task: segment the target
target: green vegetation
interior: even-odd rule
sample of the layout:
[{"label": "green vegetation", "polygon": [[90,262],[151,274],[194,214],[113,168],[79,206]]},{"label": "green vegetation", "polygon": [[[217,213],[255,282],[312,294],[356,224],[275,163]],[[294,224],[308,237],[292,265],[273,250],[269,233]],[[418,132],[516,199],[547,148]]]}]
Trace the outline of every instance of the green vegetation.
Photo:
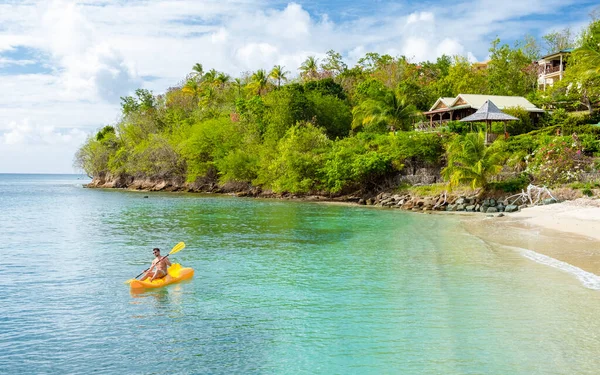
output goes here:
[{"label": "green vegetation", "polygon": [[[537,71],[532,63],[540,56],[540,49],[530,36],[512,47],[495,40],[490,47],[490,60],[486,69],[471,63],[463,57],[442,56],[434,62],[412,63],[407,58],[368,53],[353,67],[348,67],[339,53],[329,50],[324,58],[310,57],[303,62],[295,76],[283,66],[247,73],[235,78],[213,69],[207,71],[198,62],[181,84],[160,95],[139,88],[133,95],[121,98],[122,116],[116,124],[103,127],[81,147],[76,156],[76,164],[92,176],[102,178],[124,176],[217,184],[240,182],[279,192],[339,194],[399,189],[398,177],[401,173],[413,175],[422,168],[439,171],[454,189],[458,185],[509,192],[518,191],[530,182],[551,185],[576,182],[585,174],[598,168],[593,158],[600,155],[600,130],[597,106],[600,101],[600,78],[599,63],[600,21],[594,20],[576,43],[569,30],[549,35],[544,39],[550,49],[566,46],[575,47],[564,80],[544,92],[537,91]],[[535,123],[523,108],[505,109],[520,120],[506,124],[510,138],[485,145],[484,125],[452,121],[442,132],[414,132],[414,124],[421,120],[420,112],[426,110],[440,97],[455,96],[460,93],[526,96],[536,104],[552,110]],[[446,184],[429,187],[412,187],[414,192],[433,193],[447,188]],[[494,132],[503,133],[503,123],[491,124]]]},{"label": "green vegetation", "polygon": [[581,190],[582,195],[589,197],[593,197],[599,193],[600,189],[600,183],[598,182],[587,182],[585,183],[581,182],[577,182],[569,185],[572,189],[576,189]]},{"label": "green vegetation", "polygon": [[462,184],[470,185],[473,189],[480,188],[487,189],[490,177],[497,175],[502,169],[504,163],[507,158],[507,154],[495,143],[488,148],[485,144],[485,134],[481,132],[479,133],[470,133],[464,136],[458,136],[449,144],[448,151],[448,164],[442,171],[442,176],[450,182],[450,186],[456,186]]},{"label": "green vegetation", "polygon": [[528,175],[523,173],[515,177],[509,178],[508,179],[496,182],[490,182],[488,185],[489,189],[493,191],[498,191],[508,193],[515,193],[520,192],[525,189],[530,182]]},{"label": "green vegetation", "polygon": [[433,196],[442,194],[448,190],[447,184],[443,183],[436,184],[415,186],[411,186],[404,189],[398,189],[403,192],[407,192],[412,195],[417,196]]}]

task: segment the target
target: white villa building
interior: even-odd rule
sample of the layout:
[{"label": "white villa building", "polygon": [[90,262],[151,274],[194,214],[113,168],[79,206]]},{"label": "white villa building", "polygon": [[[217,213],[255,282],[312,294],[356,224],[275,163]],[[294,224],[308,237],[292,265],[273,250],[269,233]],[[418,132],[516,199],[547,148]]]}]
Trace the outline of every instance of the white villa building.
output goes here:
[{"label": "white villa building", "polygon": [[547,87],[551,87],[556,82],[562,80],[566,66],[566,58],[572,51],[572,49],[567,49],[542,57],[537,63],[539,67],[538,82],[538,88],[545,91]]}]

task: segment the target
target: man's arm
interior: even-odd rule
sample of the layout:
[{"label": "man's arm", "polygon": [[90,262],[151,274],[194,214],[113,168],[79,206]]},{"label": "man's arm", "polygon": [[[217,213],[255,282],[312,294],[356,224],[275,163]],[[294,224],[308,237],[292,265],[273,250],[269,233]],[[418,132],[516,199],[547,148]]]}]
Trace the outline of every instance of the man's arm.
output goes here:
[{"label": "man's arm", "polygon": [[154,266],[154,263],[150,263],[152,264],[144,271],[146,273],[144,274],[149,274],[152,270]]},{"label": "man's arm", "polygon": [[169,256],[165,256],[161,258],[157,263],[162,262],[164,262],[167,266],[171,266],[171,263],[168,257]]}]

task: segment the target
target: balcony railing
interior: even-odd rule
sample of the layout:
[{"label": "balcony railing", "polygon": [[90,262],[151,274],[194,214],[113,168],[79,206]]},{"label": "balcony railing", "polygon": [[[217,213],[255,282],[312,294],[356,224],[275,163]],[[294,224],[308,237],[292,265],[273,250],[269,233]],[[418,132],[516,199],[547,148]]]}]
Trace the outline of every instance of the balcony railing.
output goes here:
[{"label": "balcony railing", "polygon": [[546,66],[544,73],[545,75],[557,72],[561,70],[561,66],[560,65],[558,66]]},{"label": "balcony railing", "polygon": [[431,123],[432,122],[427,121],[416,123],[413,125],[415,130],[418,131],[437,131],[447,126],[447,123],[451,120],[445,119],[443,120],[435,120]]}]

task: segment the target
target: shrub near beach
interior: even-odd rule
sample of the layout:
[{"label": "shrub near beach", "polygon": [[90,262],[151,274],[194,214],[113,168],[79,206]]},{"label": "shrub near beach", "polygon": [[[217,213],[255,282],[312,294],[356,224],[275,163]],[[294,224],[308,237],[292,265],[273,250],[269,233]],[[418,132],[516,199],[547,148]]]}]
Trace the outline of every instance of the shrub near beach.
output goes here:
[{"label": "shrub near beach", "polygon": [[547,143],[536,149],[527,159],[527,167],[526,171],[532,174],[536,182],[550,186],[554,186],[579,180],[581,174],[587,171],[592,167],[590,159],[583,154],[581,144],[576,136],[571,137],[559,137],[553,138]]}]

